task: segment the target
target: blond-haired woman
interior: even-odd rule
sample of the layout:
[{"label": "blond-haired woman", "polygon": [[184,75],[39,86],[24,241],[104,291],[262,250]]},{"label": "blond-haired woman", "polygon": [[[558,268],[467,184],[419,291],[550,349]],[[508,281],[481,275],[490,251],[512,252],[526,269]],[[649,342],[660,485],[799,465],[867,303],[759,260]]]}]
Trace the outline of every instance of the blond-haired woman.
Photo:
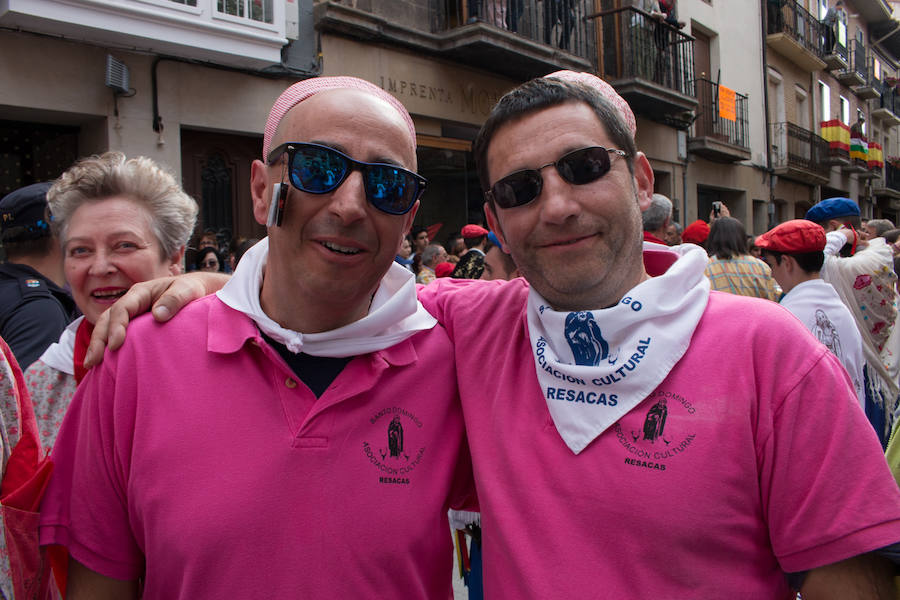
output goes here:
[{"label": "blond-haired woman", "polygon": [[80,160],[63,174],[47,192],[53,226],[63,250],[65,275],[77,305],[84,316],[71,324],[62,335],[26,372],[25,379],[32,397],[44,448],[51,448],[78,383],[85,374],[83,359],[94,323],[104,311],[135,283],[162,276],[180,273],[185,247],[194,227],[198,210],[196,202],[185,193],[172,175],[146,157],[127,159],[122,153],[111,152]]}]

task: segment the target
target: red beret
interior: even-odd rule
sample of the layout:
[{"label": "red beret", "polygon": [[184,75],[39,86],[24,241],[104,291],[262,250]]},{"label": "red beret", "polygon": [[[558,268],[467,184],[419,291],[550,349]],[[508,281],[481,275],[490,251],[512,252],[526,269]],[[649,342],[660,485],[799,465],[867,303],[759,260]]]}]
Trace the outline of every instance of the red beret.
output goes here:
[{"label": "red beret", "polygon": [[816,223],[803,219],[795,219],[781,224],[756,238],[755,243],[757,247],[768,250],[785,253],[823,252],[826,244],[826,237],[824,228]]},{"label": "red beret", "polygon": [[710,231],[709,225],[705,222],[701,220],[697,220],[686,227],[682,234],[682,242],[689,243],[701,244],[706,241]]},{"label": "red beret", "polygon": [[451,275],[454,270],[455,266],[453,263],[447,262],[441,262],[436,265],[434,269],[437,278],[447,277]]},{"label": "red beret", "polygon": [[485,236],[489,233],[486,229],[482,227],[477,225],[470,224],[463,227],[461,231],[461,235],[465,238],[475,238]]}]

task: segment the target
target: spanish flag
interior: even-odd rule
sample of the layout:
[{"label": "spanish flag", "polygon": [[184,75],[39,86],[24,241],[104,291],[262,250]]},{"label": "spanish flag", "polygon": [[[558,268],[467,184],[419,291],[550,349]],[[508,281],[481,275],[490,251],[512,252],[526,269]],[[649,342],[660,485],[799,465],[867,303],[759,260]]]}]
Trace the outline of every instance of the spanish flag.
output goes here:
[{"label": "spanish flag", "polygon": [[832,120],[821,122],[821,135],[825,140],[829,142],[829,148],[832,150],[842,150],[849,153],[850,147],[850,127],[837,119]]},{"label": "spanish flag", "polygon": [[868,166],[870,170],[879,169],[883,168],[884,164],[883,159],[883,151],[881,145],[873,142],[869,144],[868,151]]}]

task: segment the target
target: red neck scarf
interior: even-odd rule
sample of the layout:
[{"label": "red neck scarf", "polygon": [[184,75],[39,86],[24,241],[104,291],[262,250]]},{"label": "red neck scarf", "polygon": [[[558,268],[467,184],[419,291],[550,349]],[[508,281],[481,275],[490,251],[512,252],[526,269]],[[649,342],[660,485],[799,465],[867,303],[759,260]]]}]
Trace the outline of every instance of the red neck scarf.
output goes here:
[{"label": "red neck scarf", "polygon": [[76,383],[80,383],[88,371],[83,364],[90,340],[94,325],[84,319],[77,328],[74,349],[74,375],[76,379]]}]

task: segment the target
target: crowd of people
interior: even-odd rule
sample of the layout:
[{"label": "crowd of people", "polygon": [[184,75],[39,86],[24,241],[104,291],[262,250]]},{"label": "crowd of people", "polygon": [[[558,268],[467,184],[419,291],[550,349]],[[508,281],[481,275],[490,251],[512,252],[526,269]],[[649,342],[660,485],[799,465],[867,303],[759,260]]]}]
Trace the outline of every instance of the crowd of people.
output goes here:
[{"label": "crowd of people", "polygon": [[[892,253],[900,232],[882,221],[860,222],[858,206],[848,198],[828,199],[751,241],[724,205],[683,229],[672,222],[672,203],[655,191],[651,163],[635,145],[636,121],[626,101],[594,74],[561,71],[519,85],[498,100],[474,142],[475,165],[485,197],[484,218],[433,244],[427,228],[412,228],[426,184],[416,172],[416,131],[406,107],[379,87],[352,77],[321,77],[293,83],[275,102],[266,121],[262,154],[249,171],[253,214],[268,236],[228,257],[215,236],[189,244],[198,205],[153,161],[110,153],[81,160],[54,182],[0,199],[0,229],[9,259],[43,253],[47,274],[25,260],[10,271],[19,305],[38,301],[54,318],[41,323],[57,331],[26,367],[24,382],[0,404],[6,467],[0,500],[8,497],[8,475],[22,480],[18,433],[34,420],[54,466],[30,520],[34,542],[19,552],[0,549],[0,591],[33,589],[74,598],[448,598],[453,550],[447,513],[478,521],[484,598],[786,598],[891,598],[900,544],[900,491],[885,456],[898,405],[897,295]],[[35,355],[33,339],[17,350],[22,325],[14,316],[12,329],[0,329],[18,357]],[[54,578],[42,567],[37,543],[49,550]],[[180,275],[190,259],[197,272]],[[62,299],[67,284],[75,306]]]}]

